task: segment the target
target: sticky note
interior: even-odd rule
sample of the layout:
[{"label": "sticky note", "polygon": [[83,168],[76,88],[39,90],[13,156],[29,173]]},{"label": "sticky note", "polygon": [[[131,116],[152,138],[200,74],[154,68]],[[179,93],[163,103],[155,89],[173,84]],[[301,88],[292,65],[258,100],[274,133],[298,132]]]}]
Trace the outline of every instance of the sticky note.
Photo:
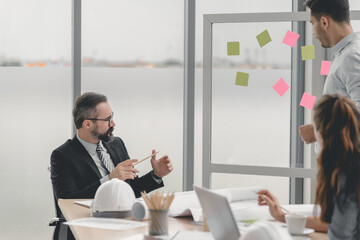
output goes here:
[{"label": "sticky note", "polygon": [[241,86],[248,86],[249,74],[247,73],[241,72],[237,72],[236,79],[236,80],[235,84]]},{"label": "sticky note", "polygon": [[316,97],[311,95],[312,94],[309,94],[305,92],[304,93],[300,102],[300,106],[302,106],[311,110],[312,110],[314,104],[316,100]]},{"label": "sticky note", "polygon": [[322,61],[321,64],[321,68],[320,75],[328,75],[330,69],[331,63],[331,61]]},{"label": "sticky note", "polygon": [[258,219],[248,219],[240,221],[244,223],[252,224],[260,220]]},{"label": "sticky note", "polygon": [[239,44],[240,46],[239,42],[228,42],[227,45],[227,52],[228,56],[239,55],[240,55],[240,49]]},{"label": "sticky note", "polygon": [[303,61],[313,59],[315,58],[315,46],[313,45],[309,45],[307,46],[302,46],[301,49],[302,59]]},{"label": "sticky note", "polygon": [[256,37],[261,48],[267,44],[272,41],[269,34],[267,30],[264,31],[258,35]]},{"label": "sticky note", "polygon": [[300,35],[294,32],[288,30],[283,40],[283,43],[292,47],[294,47]]},{"label": "sticky note", "polygon": [[284,78],[281,78],[273,87],[274,90],[281,96],[283,96],[288,89],[290,88],[287,83],[282,79]]}]

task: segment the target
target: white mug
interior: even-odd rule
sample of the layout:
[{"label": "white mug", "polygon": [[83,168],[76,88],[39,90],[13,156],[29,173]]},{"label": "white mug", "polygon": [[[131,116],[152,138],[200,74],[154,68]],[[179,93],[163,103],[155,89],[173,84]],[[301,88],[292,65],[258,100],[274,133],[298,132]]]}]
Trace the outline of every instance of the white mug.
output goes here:
[{"label": "white mug", "polygon": [[290,214],[292,213],[285,215],[285,220],[288,227],[288,229],[289,233],[294,234],[301,234],[304,232],[306,223],[307,217],[306,215],[298,214]]}]

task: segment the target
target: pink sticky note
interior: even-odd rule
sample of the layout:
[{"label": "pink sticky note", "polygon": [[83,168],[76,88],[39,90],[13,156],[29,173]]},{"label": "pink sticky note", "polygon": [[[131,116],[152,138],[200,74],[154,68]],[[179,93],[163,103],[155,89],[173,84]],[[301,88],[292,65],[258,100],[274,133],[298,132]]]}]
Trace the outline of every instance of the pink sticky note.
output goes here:
[{"label": "pink sticky note", "polygon": [[283,96],[286,91],[290,88],[287,84],[283,79],[282,77],[273,87],[274,90],[281,96]]},{"label": "pink sticky note", "polygon": [[300,35],[291,31],[288,30],[284,38],[283,43],[292,47],[294,47]]},{"label": "pink sticky note", "polygon": [[328,75],[330,69],[331,63],[331,61],[322,61],[321,66],[320,76],[321,75]]},{"label": "pink sticky note", "polygon": [[301,106],[302,106],[311,110],[312,110],[314,104],[316,100],[316,97],[309,94],[305,92],[304,93],[301,100],[300,105]]}]

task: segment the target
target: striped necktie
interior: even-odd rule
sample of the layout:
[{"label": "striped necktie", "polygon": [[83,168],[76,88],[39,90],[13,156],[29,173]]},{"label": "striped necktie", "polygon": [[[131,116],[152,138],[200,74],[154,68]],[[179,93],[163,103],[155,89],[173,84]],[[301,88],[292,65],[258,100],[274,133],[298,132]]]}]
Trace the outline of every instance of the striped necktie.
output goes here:
[{"label": "striped necktie", "polygon": [[98,155],[99,158],[105,167],[109,172],[110,174],[114,169],[114,165],[111,160],[111,159],[106,157],[104,153],[103,149],[100,144],[100,141],[97,145],[96,151]]}]

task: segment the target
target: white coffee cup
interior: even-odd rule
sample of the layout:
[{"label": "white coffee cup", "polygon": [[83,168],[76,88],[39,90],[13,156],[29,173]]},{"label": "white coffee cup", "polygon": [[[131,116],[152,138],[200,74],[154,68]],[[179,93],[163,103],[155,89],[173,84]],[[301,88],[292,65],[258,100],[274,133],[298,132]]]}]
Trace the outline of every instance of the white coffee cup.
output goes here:
[{"label": "white coffee cup", "polygon": [[287,223],[289,233],[294,234],[302,234],[304,231],[306,223],[307,217],[306,215],[298,214],[286,214],[285,217],[286,225]]}]

